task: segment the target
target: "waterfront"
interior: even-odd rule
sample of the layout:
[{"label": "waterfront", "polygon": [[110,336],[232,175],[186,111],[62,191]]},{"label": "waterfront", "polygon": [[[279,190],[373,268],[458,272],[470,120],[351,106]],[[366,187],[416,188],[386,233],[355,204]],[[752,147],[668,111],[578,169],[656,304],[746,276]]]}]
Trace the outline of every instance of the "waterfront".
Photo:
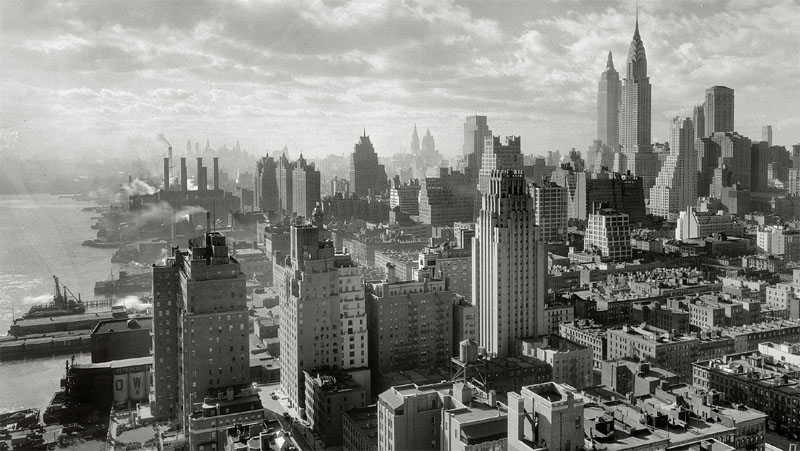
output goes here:
[{"label": "waterfront", "polygon": [[[96,231],[90,228],[96,213],[80,211],[90,203],[46,195],[2,195],[0,199],[0,229],[3,233],[4,242],[0,249],[0,335],[5,335],[13,318],[21,316],[35,300],[51,300],[54,289],[53,274],[73,292],[86,300],[93,299],[94,281],[107,279],[112,269],[116,272],[120,266],[109,263],[114,249],[100,249],[81,246],[82,241],[95,237]],[[59,386],[59,381],[63,374],[65,361],[71,356],[52,357],[0,363],[0,411],[30,407],[43,408]],[[90,361],[89,354],[78,355],[77,361]]]}]

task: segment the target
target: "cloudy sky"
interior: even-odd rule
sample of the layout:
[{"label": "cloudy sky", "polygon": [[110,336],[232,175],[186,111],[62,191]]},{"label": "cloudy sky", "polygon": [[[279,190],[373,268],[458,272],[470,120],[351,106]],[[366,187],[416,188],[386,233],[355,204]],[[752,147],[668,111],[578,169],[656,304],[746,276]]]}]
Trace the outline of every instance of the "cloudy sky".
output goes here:
[{"label": "cloudy sky", "polygon": [[[156,136],[161,132],[182,151],[188,138],[218,145],[239,141],[254,154],[286,146],[310,156],[348,153],[364,127],[382,156],[408,150],[412,126],[430,129],[444,155],[460,154],[465,115],[486,114],[496,135],[522,134],[523,152],[539,154],[558,149],[585,150],[595,136],[596,83],[610,49],[621,74],[634,26],[635,1],[365,1],[348,3],[329,1],[124,1],[45,2],[7,0],[0,3],[0,144],[6,153],[42,155],[52,152],[74,154],[82,149],[123,153],[135,148],[161,149]],[[758,140],[762,124],[774,125],[774,142],[784,145],[800,142],[800,4],[795,0],[745,1],[640,1],[640,23],[653,89],[653,140],[664,141],[670,116],[691,114],[692,105],[702,102],[705,87],[725,85],[736,89],[736,130]]]}]

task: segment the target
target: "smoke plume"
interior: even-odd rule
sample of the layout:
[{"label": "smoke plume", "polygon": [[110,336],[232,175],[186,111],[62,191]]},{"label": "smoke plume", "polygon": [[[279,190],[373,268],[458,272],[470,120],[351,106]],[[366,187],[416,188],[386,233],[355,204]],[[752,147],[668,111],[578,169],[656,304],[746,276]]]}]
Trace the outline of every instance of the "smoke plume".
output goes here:
[{"label": "smoke plume", "polygon": [[151,195],[159,191],[145,182],[139,179],[133,179],[131,182],[123,184],[122,188],[129,196],[136,195]]},{"label": "smoke plume", "polygon": [[143,311],[150,309],[152,309],[152,304],[148,303],[142,302],[140,298],[136,296],[128,296],[116,300],[114,304],[116,306],[122,305],[126,310]]},{"label": "smoke plume", "polygon": [[184,221],[188,215],[199,214],[207,212],[204,208],[195,206],[186,207],[179,210],[175,209],[166,202],[161,202],[149,204],[142,210],[137,222],[142,225],[153,223],[164,224]]},{"label": "smoke plume", "polygon": [[42,304],[53,302],[53,294],[43,294],[36,296],[25,296],[23,299],[23,303],[27,305]]},{"label": "smoke plume", "polygon": [[171,147],[171,144],[168,142],[163,133],[159,133],[158,137],[165,143],[170,147]]}]

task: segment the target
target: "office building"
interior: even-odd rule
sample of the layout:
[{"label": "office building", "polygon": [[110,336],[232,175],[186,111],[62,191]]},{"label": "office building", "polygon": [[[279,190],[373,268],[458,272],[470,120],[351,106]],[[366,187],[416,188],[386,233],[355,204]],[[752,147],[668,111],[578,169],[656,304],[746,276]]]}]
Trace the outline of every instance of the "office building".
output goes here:
[{"label": "office building", "polygon": [[689,118],[674,117],[670,125],[670,136],[671,150],[655,182],[655,186],[650,189],[649,204],[651,214],[671,220],[676,219],[680,212],[688,206],[696,205],[697,198],[697,156],[694,151],[694,128],[692,122]]},{"label": "office building", "polygon": [[708,137],[717,132],[731,132],[735,131],[734,124],[734,90],[724,86],[714,86],[707,89],[705,95],[705,108],[704,112],[705,122],[705,131],[704,136]]},{"label": "office building", "polygon": [[305,414],[310,426],[327,446],[340,446],[343,442],[343,417],[346,411],[366,407],[367,401],[368,388],[364,387],[348,373],[342,371],[320,372],[304,372],[305,388]]},{"label": "office building", "polygon": [[597,114],[597,139],[604,145],[613,151],[619,146],[619,112],[620,94],[621,86],[618,72],[614,69],[612,54],[609,50],[606,69],[602,72],[598,87]]},{"label": "office building", "polygon": [[[468,222],[474,220],[474,204],[476,189],[475,183],[463,173],[449,169],[440,169],[436,177],[427,177],[421,181],[419,196],[419,223],[437,226],[450,226],[457,222]],[[477,171],[475,179],[477,181]]]},{"label": "office building", "polygon": [[215,446],[219,447],[224,434],[216,434],[220,424],[263,419],[264,411],[257,393],[250,386],[248,315],[245,293],[245,277],[237,260],[230,256],[225,237],[218,233],[208,233],[203,237],[190,240],[188,251],[181,251],[176,247],[164,264],[153,266],[153,295],[154,309],[153,346],[155,394],[154,415],[159,420],[180,419],[192,450]]},{"label": "office building", "polygon": [[464,126],[464,141],[462,149],[463,157],[465,160],[464,174],[473,182],[477,182],[479,173],[481,166],[485,143],[488,138],[492,138],[492,133],[487,123],[487,116],[467,116]]},{"label": "office building", "polygon": [[390,210],[397,208],[402,212],[409,215],[419,215],[419,194],[421,187],[418,179],[412,179],[405,183],[400,183],[399,176],[395,176],[391,183],[390,196]]},{"label": "office building", "polygon": [[417,131],[416,124],[415,124],[413,129],[411,141],[410,148],[412,154],[415,155],[419,154],[420,150],[420,143],[419,136]]},{"label": "office building", "polygon": [[602,208],[589,216],[584,241],[584,250],[598,253],[604,258],[614,261],[626,260],[633,257],[631,242],[631,229],[628,215],[609,208]]},{"label": "office building", "polygon": [[281,390],[288,398],[291,406],[305,406],[304,371],[313,372],[318,368],[325,367],[335,370],[347,371],[365,387],[369,387],[369,377],[367,367],[367,328],[365,298],[361,270],[352,260],[350,254],[335,251],[331,240],[320,240],[320,229],[315,225],[298,225],[291,228],[291,253],[287,256],[276,254],[273,269],[281,306],[279,335],[281,346]]},{"label": "office building", "polygon": [[280,212],[280,200],[277,176],[277,165],[274,159],[269,156],[264,156],[257,161],[255,180],[254,198],[255,209],[267,212],[271,211],[276,212]]},{"label": "office building", "polygon": [[90,337],[91,343],[91,363],[100,363],[119,360],[147,357],[151,355],[152,339],[151,337],[153,322],[151,317],[139,317],[137,318],[125,318],[101,320],[92,330]]},{"label": "office building", "polygon": [[762,137],[761,141],[767,142],[767,146],[771,147],[772,145],[772,126],[770,125],[764,125],[766,126],[762,126]]},{"label": "office building", "polygon": [[499,136],[495,136],[486,139],[480,167],[478,189],[480,195],[488,193],[492,171],[509,169],[514,170],[522,170],[524,160],[521,150],[521,136],[507,136],[504,143],[502,143]]},{"label": "office building", "polygon": [[320,172],[315,167],[315,163],[308,163],[301,154],[295,163],[292,172],[292,190],[293,196],[292,207],[292,211],[294,215],[310,220],[315,207],[321,202],[321,187]]},{"label": "office building", "polygon": [[547,241],[563,241],[567,239],[568,219],[568,189],[548,180],[546,180],[540,183],[531,185],[531,190],[534,201],[535,220],[537,225],[541,231],[542,238]]},{"label": "office building", "polygon": [[636,26],[627,57],[626,75],[622,83],[620,101],[620,140],[624,164],[614,170],[624,173],[628,171],[635,176],[642,178],[644,192],[649,194],[649,189],[653,186],[660,167],[660,163],[657,155],[653,153],[651,142],[651,87],[647,71],[647,60],[644,46],[639,33],[637,12]]},{"label": "office building", "polygon": [[522,171],[505,170],[492,172],[488,192],[484,194],[472,248],[473,252],[472,272],[473,276],[472,299],[479,311],[479,342],[488,354],[500,357],[513,355],[517,338],[537,336],[543,327],[543,313],[546,292],[545,281],[547,270],[547,256],[546,243],[541,237],[539,228],[535,224],[535,214],[531,197]]},{"label": "office building", "polygon": [[280,212],[287,216],[291,216],[294,210],[293,205],[294,196],[293,195],[293,177],[292,172],[294,168],[294,165],[284,153],[276,163],[276,180],[278,188],[278,195],[280,202]]},{"label": "office building", "polygon": [[555,170],[551,178],[552,182],[567,188],[568,196],[567,200],[568,214],[569,219],[587,220],[596,204],[605,204],[621,213],[629,214],[631,223],[638,223],[644,221],[646,216],[644,184],[642,178],[615,173],[603,172],[591,174],[577,170],[565,165]]},{"label": "office building", "polygon": [[350,162],[350,174],[349,179],[352,186],[352,192],[361,197],[372,195],[380,195],[386,190],[387,179],[384,165],[379,164],[377,155],[369,137],[365,133],[359,138],[359,142],[355,144],[354,151],[351,155]]},{"label": "office building", "polygon": [[695,105],[693,109],[692,122],[694,126],[695,132],[693,141],[705,137],[705,112],[704,114],[705,105]]}]

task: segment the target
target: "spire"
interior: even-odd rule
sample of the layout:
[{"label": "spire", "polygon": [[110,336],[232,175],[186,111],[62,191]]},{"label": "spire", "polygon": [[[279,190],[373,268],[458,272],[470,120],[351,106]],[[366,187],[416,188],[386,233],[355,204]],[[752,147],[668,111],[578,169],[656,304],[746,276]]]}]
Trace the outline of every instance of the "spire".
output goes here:
[{"label": "spire", "polygon": [[612,53],[610,50],[608,54],[607,65],[607,69],[614,69]]},{"label": "spire", "polygon": [[363,136],[366,137],[366,133],[365,128],[364,126],[363,132]]},{"label": "spire", "polygon": [[638,3],[637,1],[636,8],[636,13],[635,30],[635,34],[633,35],[637,36],[639,35],[638,24],[638,11],[639,11],[638,7]]}]

